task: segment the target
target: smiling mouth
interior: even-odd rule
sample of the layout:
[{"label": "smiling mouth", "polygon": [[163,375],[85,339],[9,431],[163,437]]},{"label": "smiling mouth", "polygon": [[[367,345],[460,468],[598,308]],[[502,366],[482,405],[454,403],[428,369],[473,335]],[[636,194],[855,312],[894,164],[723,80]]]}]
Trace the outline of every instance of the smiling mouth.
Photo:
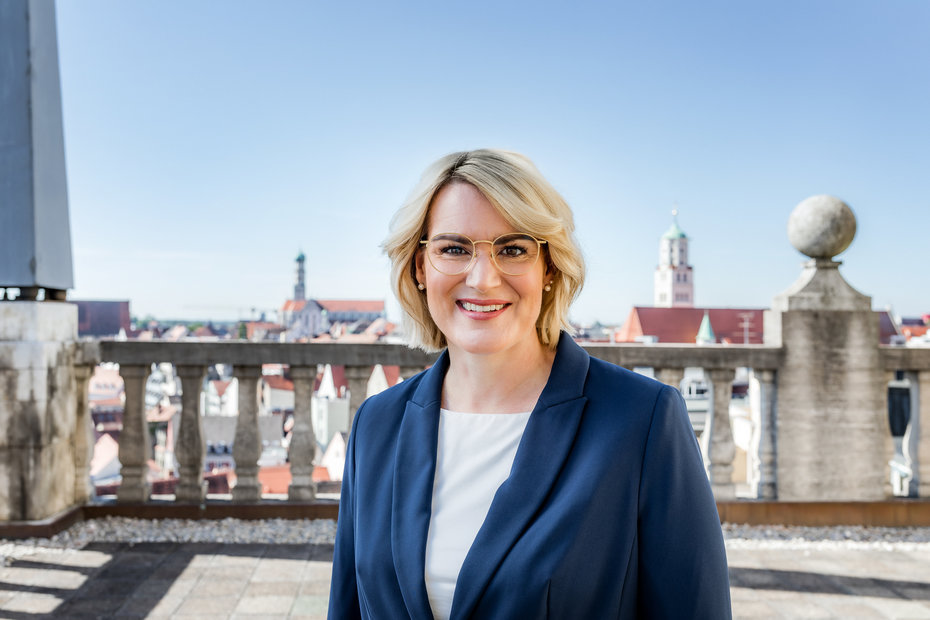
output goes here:
[{"label": "smiling mouth", "polygon": [[461,301],[460,303],[463,309],[472,312],[494,312],[502,309],[508,304],[497,304],[481,305],[465,301]]}]

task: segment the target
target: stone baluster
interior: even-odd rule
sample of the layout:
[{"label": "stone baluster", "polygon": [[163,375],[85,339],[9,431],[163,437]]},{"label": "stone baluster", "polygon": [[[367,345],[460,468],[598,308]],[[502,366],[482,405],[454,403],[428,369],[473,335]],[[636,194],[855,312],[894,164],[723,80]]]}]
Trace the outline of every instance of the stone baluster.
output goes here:
[{"label": "stone baluster", "polygon": [[665,384],[671,386],[680,391],[681,383],[683,379],[684,369],[680,368],[660,368],[656,370],[656,379]]},{"label": "stone baluster", "polygon": [[74,500],[76,504],[86,503],[93,493],[90,484],[89,470],[93,451],[93,424],[88,401],[88,385],[94,369],[93,365],[79,364],[74,366],[77,398],[76,425],[74,436],[75,472],[74,485]]},{"label": "stone baluster", "polygon": [[261,366],[236,366],[233,372],[238,381],[238,412],[233,449],[237,480],[236,486],[232,490],[233,502],[260,502],[262,489],[258,477],[258,467],[257,462],[261,455],[262,445],[258,422],[258,382],[261,376]]},{"label": "stone baluster", "polygon": [[179,466],[179,481],[176,491],[176,501],[180,503],[194,503],[199,504],[204,500],[206,491],[203,478],[205,445],[203,422],[200,409],[201,401],[201,392],[206,371],[206,367],[198,365],[178,365],[177,370],[182,389],[180,427],[175,443],[176,456]]},{"label": "stone baluster", "polygon": [[406,380],[425,370],[423,366],[399,366],[399,374],[402,379]]},{"label": "stone baluster", "polygon": [[316,494],[316,486],[313,480],[314,459],[317,445],[311,417],[311,404],[314,384],[317,373],[316,367],[291,366],[290,376],[294,384],[294,424],[288,451],[292,479],[288,489],[288,500],[293,501],[312,501]]},{"label": "stone baluster", "polygon": [[775,371],[767,369],[753,370],[753,377],[758,383],[759,397],[758,408],[752,406],[753,428],[749,457],[751,470],[750,483],[755,487],[757,498],[772,500],[777,499],[776,467],[775,458],[777,441],[775,419],[776,412]]},{"label": "stone baluster", "polygon": [[918,496],[923,497],[930,497],[930,370],[923,370],[916,373],[917,377],[917,391],[919,404],[916,411],[912,411],[912,425],[916,425],[915,429],[918,434],[916,456],[916,462],[914,468],[917,472]]},{"label": "stone baluster", "polygon": [[712,369],[704,373],[711,380],[713,399],[709,418],[701,437],[701,444],[706,468],[713,492],[717,500],[733,499],[735,495],[735,488],[732,477],[735,449],[729,415],[729,409],[732,392],[732,382],[736,372],[731,369]]},{"label": "stone baluster", "polygon": [[119,449],[118,454],[121,465],[122,480],[117,493],[118,502],[146,502],[150,496],[150,485],[147,478],[148,470],[148,461],[151,457],[152,447],[145,415],[145,385],[151,369],[150,365],[133,365],[121,364],[119,371],[124,381],[125,400],[122,427],[119,438]]},{"label": "stone baluster", "polygon": [[883,375],[883,381],[882,386],[885,397],[884,401],[885,407],[882,412],[883,447],[882,447],[884,456],[883,479],[882,485],[885,498],[890,498],[894,497],[894,492],[891,480],[891,462],[896,453],[895,442],[890,430],[888,411],[888,404],[889,384],[896,379],[896,371],[885,371]]},{"label": "stone baluster", "polygon": [[348,429],[351,430],[354,420],[355,414],[360,406],[367,396],[367,384],[372,372],[372,366],[345,366],[345,374],[349,391],[349,402],[348,406],[349,410]]}]

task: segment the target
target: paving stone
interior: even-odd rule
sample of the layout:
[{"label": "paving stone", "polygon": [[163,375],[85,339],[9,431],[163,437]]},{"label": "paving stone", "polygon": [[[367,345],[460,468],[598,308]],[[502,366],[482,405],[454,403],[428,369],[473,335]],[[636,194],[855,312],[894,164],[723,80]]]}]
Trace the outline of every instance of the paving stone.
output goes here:
[{"label": "paving stone", "polygon": [[238,602],[238,597],[227,596],[223,597],[186,597],[175,612],[178,615],[193,615],[202,617],[206,617],[212,615],[228,615],[233,612]]},{"label": "paving stone", "polygon": [[60,607],[63,602],[61,598],[52,595],[32,592],[23,592],[15,595],[0,606],[0,610],[10,612],[18,612],[24,614],[47,614],[51,613]]},{"label": "paving stone", "polygon": [[329,599],[328,595],[324,596],[310,595],[299,595],[294,601],[291,611],[291,616],[320,616],[325,617],[328,611]]},{"label": "paving stone", "polygon": [[296,597],[301,590],[303,583],[295,582],[250,582],[243,593],[243,597],[272,595],[277,596],[283,596]]},{"label": "paving stone", "polygon": [[259,595],[261,596],[245,596],[239,600],[234,612],[238,614],[280,614],[284,615],[289,613],[294,603],[295,597],[291,596]]}]

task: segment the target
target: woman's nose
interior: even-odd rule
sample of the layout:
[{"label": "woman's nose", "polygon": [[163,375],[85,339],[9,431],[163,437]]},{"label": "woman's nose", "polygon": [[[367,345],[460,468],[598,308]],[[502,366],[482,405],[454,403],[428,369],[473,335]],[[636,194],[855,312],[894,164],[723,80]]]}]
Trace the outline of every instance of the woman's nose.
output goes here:
[{"label": "woman's nose", "polygon": [[468,272],[466,280],[466,284],[477,290],[488,290],[500,284],[500,273],[493,261],[490,254],[491,250],[485,251],[476,248],[476,255],[473,263]]}]

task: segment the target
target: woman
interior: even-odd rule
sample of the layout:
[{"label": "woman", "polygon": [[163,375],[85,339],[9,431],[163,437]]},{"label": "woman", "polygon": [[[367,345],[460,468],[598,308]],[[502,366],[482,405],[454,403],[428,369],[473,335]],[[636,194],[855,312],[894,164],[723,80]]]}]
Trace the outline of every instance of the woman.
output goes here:
[{"label": "woman", "polygon": [[392,261],[393,287],[407,315],[407,329],[415,344],[429,350],[446,349],[430,369],[366,401],[358,410],[349,439],[333,566],[329,618],[729,618],[730,609],[726,559],[717,512],[682,398],[676,390],[590,356],[568,336],[567,308],[583,285],[584,269],[569,207],[526,158],[510,151],[481,150],[447,155],[429,168],[411,198],[395,215],[385,249]]}]

